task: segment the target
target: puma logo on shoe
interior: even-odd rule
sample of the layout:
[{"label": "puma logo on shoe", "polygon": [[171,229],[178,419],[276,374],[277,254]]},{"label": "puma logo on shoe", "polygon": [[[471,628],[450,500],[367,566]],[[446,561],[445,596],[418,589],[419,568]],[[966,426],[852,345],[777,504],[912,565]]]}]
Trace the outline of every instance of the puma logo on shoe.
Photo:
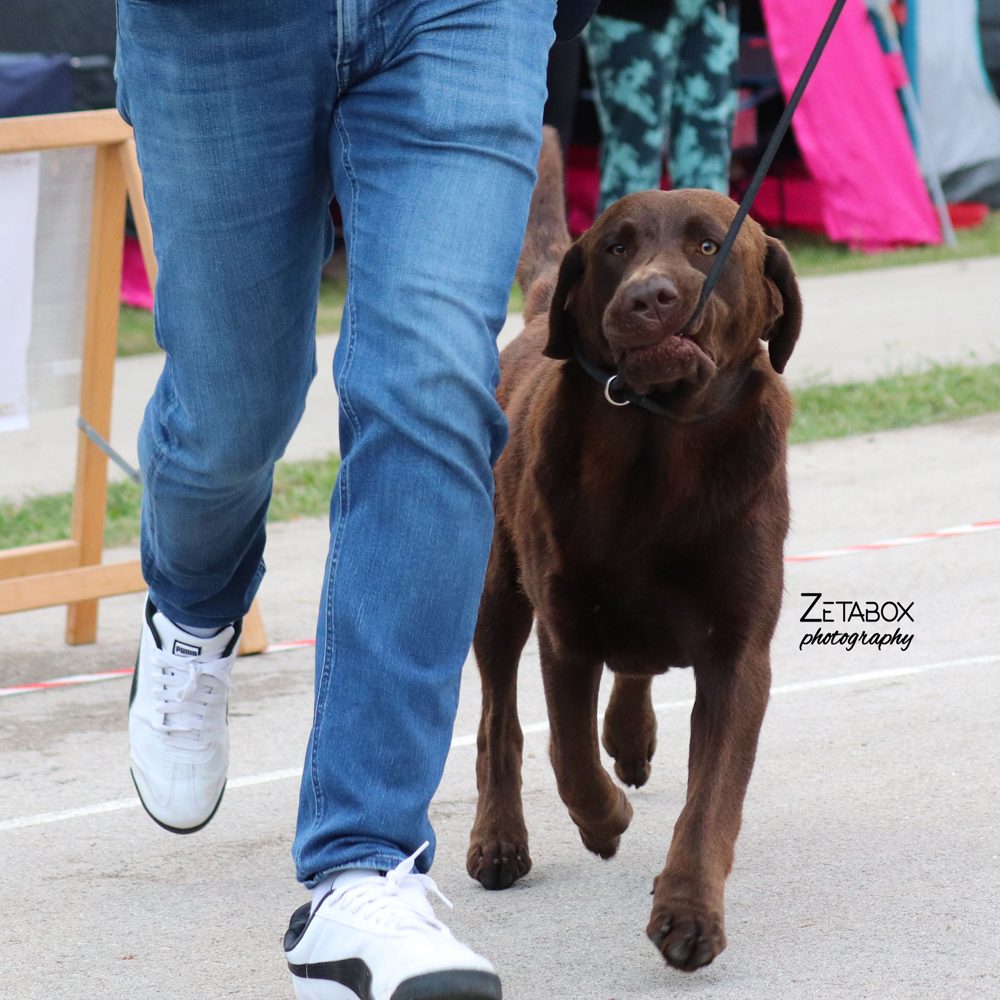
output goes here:
[{"label": "puma logo on shoe", "polygon": [[172,648],[172,654],[176,656],[193,657],[201,655],[202,647],[191,645],[175,639]]}]

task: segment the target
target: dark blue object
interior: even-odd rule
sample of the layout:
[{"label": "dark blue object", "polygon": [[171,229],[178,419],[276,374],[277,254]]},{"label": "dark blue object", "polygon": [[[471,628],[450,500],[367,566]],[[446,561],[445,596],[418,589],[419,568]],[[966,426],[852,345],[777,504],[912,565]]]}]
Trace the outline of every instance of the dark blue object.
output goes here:
[{"label": "dark blue object", "polygon": [[0,117],[9,117],[73,111],[73,88],[69,55],[13,54],[0,54]]}]

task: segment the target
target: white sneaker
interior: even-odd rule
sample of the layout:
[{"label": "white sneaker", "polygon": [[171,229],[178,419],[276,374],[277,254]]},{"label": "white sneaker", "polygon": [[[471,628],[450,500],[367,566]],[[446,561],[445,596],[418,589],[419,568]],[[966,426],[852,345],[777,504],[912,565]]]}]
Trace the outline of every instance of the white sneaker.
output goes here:
[{"label": "white sneaker", "polygon": [[501,984],[492,964],[455,939],[447,927],[437,919],[425,894],[430,889],[450,906],[430,877],[412,872],[415,858],[429,845],[425,845],[387,874],[352,872],[337,879],[332,889],[310,914],[311,904],[302,905],[292,916],[283,944],[297,1000],[501,1000]]},{"label": "white sneaker", "polygon": [[129,705],[129,731],[132,777],[142,805],[158,824],[174,833],[193,833],[207,824],[217,810],[226,785],[229,745],[227,714],[228,692],[232,685],[230,676],[242,627],[240,621],[209,638],[194,637],[176,626],[147,600],[144,625],[135,667]]}]

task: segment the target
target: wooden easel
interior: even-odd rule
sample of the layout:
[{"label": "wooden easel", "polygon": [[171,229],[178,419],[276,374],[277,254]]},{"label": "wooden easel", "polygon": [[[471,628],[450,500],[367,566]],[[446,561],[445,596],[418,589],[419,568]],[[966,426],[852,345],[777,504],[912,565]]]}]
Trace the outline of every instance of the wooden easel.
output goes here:
[{"label": "wooden easel", "polygon": [[[81,378],[80,417],[107,441],[109,437],[118,323],[126,197],[131,205],[150,285],[155,285],[156,268],[150,223],[142,194],[142,183],[131,129],[114,110],[0,119],[0,153],[28,152],[80,147],[96,147],[92,203],[91,237]],[[107,495],[107,455],[79,430],[71,539],[0,551],[0,614],[51,606],[68,605],[66,641],[72,645],[96,641],[98,599],[146,590],[138,561],[110,564],[102,563]],[[257,602],[244,621],[241,654],[258,653],[268,644]]]}]

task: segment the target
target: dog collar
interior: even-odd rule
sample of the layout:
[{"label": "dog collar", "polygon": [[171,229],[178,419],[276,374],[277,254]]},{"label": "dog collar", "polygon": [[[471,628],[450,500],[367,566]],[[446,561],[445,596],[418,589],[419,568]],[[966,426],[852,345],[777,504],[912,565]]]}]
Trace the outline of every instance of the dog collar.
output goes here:
[{"label": "dog collar", "polygon": [[678,416],[651,395],[637,393],[624,381],[619,372],[611,372],[595,364],[582,353],[578,344],[574,346],[574,358],[583,370],[595,381],[604,386],[604,398],[612,405],[618,407],[634,405],[653,413],[666,417],[678,423],[695,423],[709,419],[717,415],[740,395],[749,378],[752,369],[749,365],[733,391],[719,407],[710,411],[689,416]]}]

